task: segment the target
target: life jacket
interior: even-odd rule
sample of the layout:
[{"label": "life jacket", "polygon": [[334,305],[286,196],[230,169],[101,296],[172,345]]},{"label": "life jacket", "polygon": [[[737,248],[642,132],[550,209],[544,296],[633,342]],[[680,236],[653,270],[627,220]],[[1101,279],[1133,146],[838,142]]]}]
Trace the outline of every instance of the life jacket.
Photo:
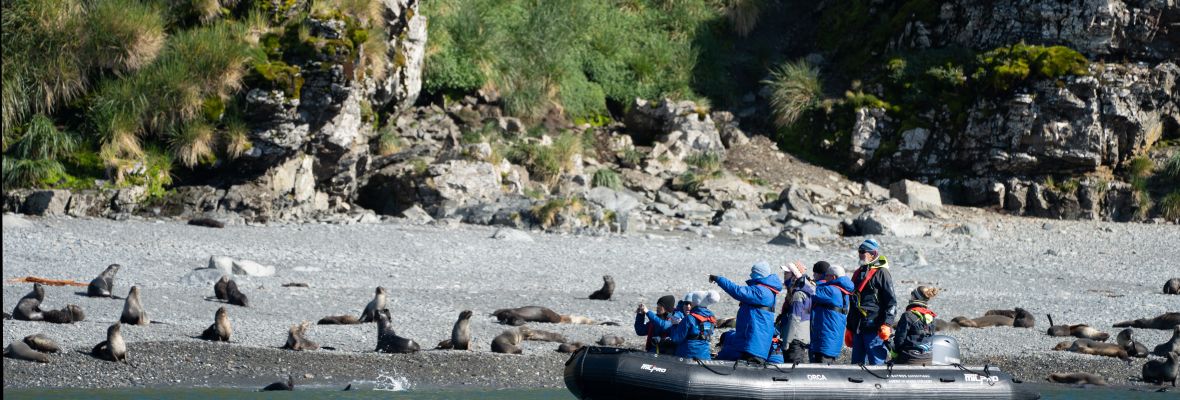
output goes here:
[{"label": "life jacket", "polygon": [[[853,274],[854,282],[856,285],[856,290],[852,295],[855,297],[857,310],[860,312],[862,317],[868,317],[868,312],[861,307],[861,296],[865,288],[880,268],[885,268],[887,261],[884,256],[880,256],[877,260],[863,267],[867,269],[863,274],[859,269]],[[857,275],[861,275],[861,279],[858,283],[855,279]]]},{"label": "life jacket", "polygon": [[647,338],[646,345],[655,348],[657,353],[668,353],[666,348],[672,345],[672,343],[667,336],[654,336],[654,332],[655,324],[650,321],[647,324]]},{"label": "life jacket", "polygon": [[848,308],[848,296],[853,294],[849,291],[838,285],[829,285],[836,288],[843,294],[842,299],[843,307],[837,307],[833,305],[823,304],[814,304],[823,308],[838,312],[843,315],[847,315],[849,311]]},{"label": "life jacket", "polygon": [[[741,303],[755,309],[758,309],[770,312],[773,314],[775,312],[773,305],[776,301],[772,299],[771,306],[766,306],[754,304],[746,303]],[[762,283],[757,283],[756,286],[761,286],[770,290],[776,299],[780,291],[773,287]]]},{"label": "life jacket", "polygon": [[937,316],[933,311],[925,307],[921,306],[911,306],[908,310],[916,315],[922,321],[927,324],[932,323]]},{"label": "life jacket", "polygon": [[691,316],[698,321],[698,330],[695,335],[689,337],[688,340],[696,340],[711,341],[711,337],[714,331],[717,322],[715,316],[704,316],[690,311],[690,316]]}]

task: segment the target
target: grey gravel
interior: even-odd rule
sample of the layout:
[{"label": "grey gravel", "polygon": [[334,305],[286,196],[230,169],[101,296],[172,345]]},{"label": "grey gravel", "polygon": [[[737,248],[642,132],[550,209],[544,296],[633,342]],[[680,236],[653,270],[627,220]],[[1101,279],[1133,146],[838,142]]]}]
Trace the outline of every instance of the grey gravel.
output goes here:
[{"label": "grey gravel", "polygon": [[[332,386],[396,375],[413,386],[561,387],[562,356],[554,343],[526,342],[524,356],[489,354],[490,339],[506,329],[487,314],[498,308],[543,304],[561,313],[617,322],[622,326],[547,325],[542,328],[588,344],[609,333],[627,338],[629,347],[643,344],[630,328],[637,302],[653,303],[659,296],[709,288],[708,273],[743,279],[753,262],[764,259],[777,264],[798,258],[808,265],[822,258],[851,267],[858,238],[845,238],[813,250],[768,245],[769,235],[732,235],[720,231],[711,239],[687,232],[651,232],[661,240],[646,240],[643,235],[599,237],[531,233],[532,242],[491,239],[496,228],[462,225],[423,226],[390,221],[377,224],[244,226],[211,229],[170,221],[127,221],[27,218],[28,224],[10,224],[6,216],[3,234],[4,308],[8,312],[32,285],[8,281],[25,275],[87,282],[113,262],[123,266],[115,280],[115,293],[124,296],[131,285],[140,285],[143,304],[152,320],[165,322],[144,327],[124,325],[132,366],[103,362],[80,353],[105,338],[105,328],[119,318],[123,301],[82,297],[80,287],[47,287],[44,308],[78,304],[86,311],[87,320],[70,325],[5,320],[3,343],[44,332],[67,349],[44,365],[4,359],[4,387],[262,386],[290,373],[312,375],[311,384]],[[945,234],[914,238],[878,237],[894,263],[893,272],[898,296],[906,296],[917,284],[933,284],[945,290],[931,305],[941,317],[978,316],[988,309],[1024,307],[1038,316],[1036,329],[995,328],[954,332],[969,363],[991,362],[1028,380],[1042,380],[1050,372],[1095,372],[1120,385],[1139,374],[1142,358],[1128,366],[1117,360],[1049,350],[1061,339],[1045,336],[1046,312],[1059,323],[1087,323],[1115,334],[1114,322],[1180,310],[1180,297],[1161,295],[1161,283],[1180,274],[1180,228],[1173,226],[1010,218],[986,213],[969,217],[992,234],[990,238]],[[412,355],[375,354],[376,324],[310,327],[309,339],[338,349],[297,353],[281,350],[289,325],[330,315],[359,314],[377,285],[390,289],[390,311],[399,334],[416,340],[426,350],[447,337],[460,310],[472,309],[473,352],[427,351]],[[252,306],[248,308],[227,305],[235,333],[229,345],[192,339],[211,323],[219,303],[204,300],[212,295],[212,284],[190,285],[184,275],[207,265],[211,254],[247,259],[277,267],[274,277],[236,277]],[[612,301],[586,300],[608,273],[618,283]],[[1150,348],[1169,338],[1170,333],[1139,329],[1135,335]],[[712,307],[720,316],[733,316],[738,304],[729,298]],[[281,286],[293,282],[308,282],[309,288]],[[966,221],[946,224],[946,232]]]}]

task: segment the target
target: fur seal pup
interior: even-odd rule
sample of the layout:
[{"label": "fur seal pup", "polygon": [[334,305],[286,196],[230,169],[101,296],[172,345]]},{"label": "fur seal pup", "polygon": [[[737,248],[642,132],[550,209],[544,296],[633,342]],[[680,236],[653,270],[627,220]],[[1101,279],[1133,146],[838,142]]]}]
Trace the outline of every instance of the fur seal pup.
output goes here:
[{"label": "fur seal pup", "polygon": [[520,329],[523,336],[524,336],[524,340],[533,341],[544,341],[562,343],[566,342],[566,338],[562,335],[558,333],[528,328],[529,327],[521,327]]},{"label": "fur seal pup", "polygon": [[559,345],[556,351],[562,353],[572,353],[576,352],[586,345],[581,342],[574,342],[572,343],[563,343]]},{"label": "fur seal pup", "polygon": [[83,321],[85,319],[85,315],[81,307],[73,304],[70,304],[60,310],[53,310],[43,311],[42,316],[44,321],[54,323],[66,324]]},{"label": "fur seal pup", "polygon": [[44,299],[45,295],[43,286],[39,283],[34,283],[33,290],[21,298],[18,302],[12,314],[13,319],[28,321],[38,321],[43,319],[43,315],[39,305]]},{"label": "fur seal pup", "polygon": [[198,217],[189,220],[187,225],[200,226],[214,228],[224,228],[225,224],[222,222],[212,218],[204,217]]},{"label": "fur seal pup", "polygon": [[89,283],[87,289],[87,297],[112,297],[113,291],[112,292],[114,278],[121,266],[120,264],[110,264],[106,269]]},{"label": "fur seal pup", "polygon": [[984,316],[990,316],[999,315],[1014,319],[1012,326],[1020,328],[1031,328],[1035,326],[1035,317],[1025,309],[1017,307],[1013,310],[990,310],[985,312]]},{"label": "fur seal pup", "polygon": [[351,315],[340,315],[336,316],[328,316],[320,319],[316,324],[323,325],[344,325],[361,324],[360,320],[355,316]]},{"label": "fur seal pup", "polygon": [[24,343],[35,350],[47,353],[57,353],[61,351],[60,346],[54,340],[43,334],[33,334],[35,335],[26,336],[23,340]]},{"label": "fur seal pup", "polygon": [[1173,333],[1172,337],[1169,341],[1157,346],[1153,349],[1152,354],[1159,356],[1164,357],[1169,353],[1175,352],[1176,353],[1180,353],[1180,327],[1173,328]]},{"label": "fur seal pup", "polygon": [[1152,318],[1147,318],[1120,322],[1113,325],[1115,327],[1128,327],[1146,329],[1153,329],[1170,330],[1176,327],[1180,326],[1180,312],[1167,312],[1159,316]]},{"label": "fur seal pup", "polygon": [[418,352],[420,348],[419,344],[411,339],[398,336],[391,324],[390,314],[388,310],[381,310],[377,315],[377,345],[375,351],[385,353],[411,353]]},{"label": "fur seal pup", "polygon": [[4,349],[4,356],[9,358],[32,361],[43,363],[49,363],[48,355],[37,351],[32,348],[23,341],[13,341]]},{"label": "fur seal pup", "polygon": [[1104,386],[1108,385],[1107,381],[1102,377],[1098,375],[1087,373],[1053,373],[1048,376],[1048,380],[1055,383],[1074,384],[1087,384],[1091,385]]},{"label": "fur seal pup", "polygon": [[293,391],[295,386],[292,375],[289,374],[286,382],[275,382],[268,385],[261,389],[261,391]]},{"label": "fur seal pup", "polygon": [[227,301],[229,298],[227,290],[228,285],[231,280],[227,275],[222,275],[215,284],[214,287],[215,299],[222,301]]},{"label": "fur seal pup", "polygon": [[469,310],[463,310],[460,314],[452,329],[450,344],[452,349],[459,350],[470,350],[471,335],[469,325],[473,312]]},{"label": "fur seal pup", "polygon": [[115,323],[108,328],[107,333],[107,339],[99,343],[91,349],[91,354],[98,358],[109,361],[127,361],[128,351],[124,340],[121,334],[121,323]]},{"label": "fur seal pup", "polygon": [[1180,354],[1174,352],[1166,354],[1166,361],[1156,360],[1147,361],[1142,368],[1142,378],[1144,382],[1160,384],[1161,385],[1167,382],[1171,382],[1173,387],[1177,386],[1178,376],[1178,367]]},{"label": "fur seal pup", "polygon": [[151,322],[141,304],[139,294],[139,288],[136,286],[132,286],[125,300],[124,308],[121,315],[120,322],[132,325],[147,325]]},{"label": "fur seal pup", "polygon": [[523,336],[519,328],[514,329],[509,329],[504,331],[493,339],[491,345],[491,351],[495,353],[510,354],[522,354],[523,352],[520,345],[523,339]]},{"label": "fur seal pup", "polygon": [[376,321],[377,315],[381,310],[386,310],[387,302],[387,293],[385,288],[377,286],[374,297],[366,306],[360,318],[360,322],[372,322]]},{"label": "fur seal pup", "polygon": [[319,345],[306,338],[306,332],[310,325],[309,321],[304,321],[299,324],[293,325],[289,328],[288,337],[283,349],[298,351],[319,349]]},{"label": "fur seal pup", "polygon": [[604,282],[602,287],[598,290],[589,295],[589,299],[596,300],[609,300],[611,297],[615,288],[615,283],[613,277],[609,275],[604,275],[603,280]]},{"label": "fur seal pup", "polygon": [[615,346],[613,347],[623,346],[625,343],[625,339],[621,337],[614,335],[607,334],[602,336],[597,343],[602,346]]},{"label": "fur seal pup", "polygon": [[1180,295],[1180,278],[1173,278],[1168,280],[1165,284],[1163,288],[1163,293],[1171,295]]},{"label": "fur seal pup", "polygon": [[229,280],[225,288],[227,297],[226,301],[230,304],[245,307],[249,307],[248,297],[238,289],[238,286],[234,280]]},{"label": "fur seal pup", "polygon": [[228,342],[232,333],[232,327],[228,318],[227,309],[223,306],[218,308],[215,314],[215,322],[211,325],[201,334],[200,338],[205,340],[216,341],[221,341]]},{"label": "fur seal pup", "polygon": [[1116,339],[1116,343],[1126,351],[1130,357],[1144,358],[1149,354],[1145,345],[1134,340],[1133,337],[1133,330],[1130,328],[1126,328],[1118,333]]},{"label": "fur seal pup", "polygon": [[956,323],[952,323],[942,319],[934,319],[935,332],[950,331],[957,331],[961,329],[960,325]]}]

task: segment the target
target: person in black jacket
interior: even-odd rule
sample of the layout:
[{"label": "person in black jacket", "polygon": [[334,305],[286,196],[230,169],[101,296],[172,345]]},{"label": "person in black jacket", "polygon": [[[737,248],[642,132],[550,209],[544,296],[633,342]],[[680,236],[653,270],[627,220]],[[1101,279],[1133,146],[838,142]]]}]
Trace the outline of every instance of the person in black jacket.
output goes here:
[{"label": "person in black jacket", "polygon": [[889,352],[886,347],[886,341],[890,339],[896,319],[895,311],[897,302],[887,260],[880,252],[880,245],[875,239],[867,239],[858,247],[858,256],[861,266],[854,273],[852,278],[854,286],[853,299],[854,306],[848,316],[845,344],[852,348],[852,356],[851,360],[852,364],[879,365],[886,363]]},{"label": "person in black jacket", "polygon": [[928,302],[939,292],[938,288],[920,286],[911,293],[911,299],[905,311],[899,319],[895,335],[893,340],[895,353],[893,357],[895,364],[929,364],[932,358],[933,335],[935,334],[935,328],[933,322],[937,315],[928,308]]}]

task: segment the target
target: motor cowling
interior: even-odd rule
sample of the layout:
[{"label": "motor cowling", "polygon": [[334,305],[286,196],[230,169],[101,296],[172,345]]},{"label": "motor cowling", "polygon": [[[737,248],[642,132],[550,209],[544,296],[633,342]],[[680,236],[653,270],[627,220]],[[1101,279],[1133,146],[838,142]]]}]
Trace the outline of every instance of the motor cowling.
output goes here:
[{"label": "motor cowling", "polygon": [[945,365],[962,364],[959,346],[957,340],[951,336],[941,335],[934,335],[932,338],[932,365]]}]

